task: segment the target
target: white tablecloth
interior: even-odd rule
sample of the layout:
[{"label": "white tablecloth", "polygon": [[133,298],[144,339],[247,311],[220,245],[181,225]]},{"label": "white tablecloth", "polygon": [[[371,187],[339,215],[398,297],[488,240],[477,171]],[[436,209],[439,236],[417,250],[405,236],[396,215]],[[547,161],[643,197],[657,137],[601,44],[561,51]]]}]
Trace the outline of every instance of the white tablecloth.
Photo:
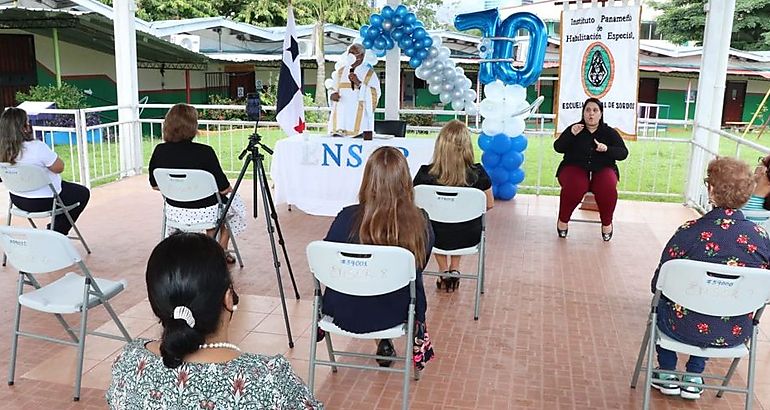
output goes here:
[{"label": "white tablecloth", "polygon": [[275,204],[286,203],[297,207],[308,214],[326,216],[335,216],[344,207],[358,202],[357,197],[366,162],[370,154],[379,146],[393,146],[402,150],[406,155],[413,178],[420,166],[431,162],[435,140],[431,138],[402,138],[365,140],[323,136],[311,136],[306,140],[301,136],[295,136],[278,141],[275,146],[271,167],[271,177],[275,184]]}]

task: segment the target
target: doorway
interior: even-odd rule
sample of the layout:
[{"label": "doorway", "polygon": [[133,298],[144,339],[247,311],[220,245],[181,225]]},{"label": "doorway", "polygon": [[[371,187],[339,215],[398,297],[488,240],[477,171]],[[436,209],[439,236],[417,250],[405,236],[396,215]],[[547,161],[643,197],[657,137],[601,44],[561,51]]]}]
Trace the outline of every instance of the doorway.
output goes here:
[{"label": "doorway", "polygon": [[6,107],[16,106],[15,94],[20,91],[24,92],[28,91],[31,86],[37,85],[37,77],[34,38],[32,35],[6,34],[0,34],[0,55],[5,56],[13,56],[13,58],[0,58],[0,112]]},{"label": "doorway", "polygon": [[725,90],[724,99],[722,121],[723,125],[730,123],[737,123],[742,122],[747,84],[746,82],[727,81]]},{"label": "doorway", "polygon": [[[639,103],[656,104],[658,103],[658,98],[659,78],[640,78],[639,85],[639,92],[638,99]],[[639,106],[638,113],[639,118],[657,118],[658,114],[657,111],[657,107]]]}]

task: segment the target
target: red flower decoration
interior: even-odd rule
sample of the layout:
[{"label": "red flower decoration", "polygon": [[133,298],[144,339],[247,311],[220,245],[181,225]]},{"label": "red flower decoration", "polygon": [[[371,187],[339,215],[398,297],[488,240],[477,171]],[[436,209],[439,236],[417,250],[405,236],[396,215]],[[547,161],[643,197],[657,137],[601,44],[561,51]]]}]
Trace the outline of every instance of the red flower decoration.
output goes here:
[{"label": "red flower decoration", "polygon": [[705,247],[706,250],[709,251],[718,252],[720,248],[719,245],[713,242],[708,242]]},{"label": "red flower decoration", "polygon": [[753,244],[749,244],[748,246],[747,244],[747,252],[749,253],[753,253],[757,250],[757,246]]},{"label": "red flower decoration", "polygon": [[733,336],[739,336],[742,332],[742,327],[736,324],[736,325],[733,326],[732,331]]},{"label": "red flower decoration", "polygon": [[700,240],[703,241],[709,241],[713,235],[713,233],[711,232],[705,231],[700,233]]},{"label": "red flower decoration", "polygon": [[705,323],[700,323],[696,325],[697,328],[700,333],[705,334],[709,333],[709,325]]},{"label": "red flower decoration", "polygon": [[735,211],[732,209],[725,209],[724,211],[725,215],[730,216],[732,216],[733,215]]},{"label": "red flower decoration", "polygon": [[748,243],[748,236],[744,234],[742,234],[737,237],[736,242],[740,244],[744,244],[744,245]]}]

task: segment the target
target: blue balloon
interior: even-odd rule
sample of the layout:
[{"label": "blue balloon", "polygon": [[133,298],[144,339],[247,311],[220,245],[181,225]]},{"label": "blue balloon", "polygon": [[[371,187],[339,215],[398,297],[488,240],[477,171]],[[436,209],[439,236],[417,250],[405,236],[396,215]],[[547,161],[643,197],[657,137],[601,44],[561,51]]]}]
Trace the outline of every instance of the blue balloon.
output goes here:
[{"label": "blue balloon", "polygon": [[411,47],[404,49],[403,50],[404,54],[409,57],[411,57],[415,56],[415,49]]},{"label": "blue balloon", "polygon": [[511,138],[503,134],[498,134],[493,137],[492,146],[492,151],[502,155],[506,153],[510,150],[511,146]]},{"label": "blue balloon", "polygon": [[407,48],[412,48],[412,43],[409,37],[403,36],[405,37],[402,37],[398,44],[401,49],[404,50],[409,49]]},{"label": "blue balloon", "polygon": [[[463,31],[474,29],[480,30],[482,37],[496,37],[497,29],[499,22],[499,13],[497,9],[490,9],[482,11],[460,14],[455,17],[454,24],[458,30]],[[496,78],[494,70],[494,66],[492,62],[481,62],[479,66],[479,81],[483,84],[487,84],[493,82]]]},{"label": "blue balloon", "polygon": [[374,52],[377,57],[383,57],[386,55],[387,51],[382,49],[373,49]]},{"label": "blue balloon", "polygon": [[415,56],[416,56],[421,60],[422,60],[426,59],[429,55],[429,54],[428,50],[423,48],[416,51]]},{"label": "blue balloon", "polygon": [[399,4],[395,10],[395,14],[398,16],[404,17],[405,15],[409,13],[407,7],[402,4]]},{"label": "blue balloon", "polygon": [[522,152],[527,148],[528,144],[527,138],[526,138],[523,134],[518,136],[511,138],[512,141],[511,148],[513,151]]},{"label": "blue balloon", "polygon": [[421,27],[416,27],[413,33],[413,38],[417,40],[421,40],[427,36],[428,36],[427,33],[425,29]]},{"label": "blue balloon", "polygon": [[378,49],[386,49],[387,43],[384,37],[380,36],[374,42],[374,47]]},{"label": "blue balloon", "polygon": [[386,46],[385,49],[388,50],[392,49],[395,45],[395,43],[392,37],[386,33],[383,36],[386,42]]},{"label": "blue balloon", "polygon": [[403,17],[399,15],[394,15],[391,20],[393,25],[393,27],[401,27],[403,24]]},{"label": "blue balloon", "polygon": [[372,48],[374,43],[371,39],[367,38],[366,38],[362,41],[362,45],[367,49],[371,49]]},{"label": "blue balloon", "polygon": [[483,133],[479,135],[477,143],[478,143],[479,148],[483,151],[488,151],[492,145],[493,137]]},{"label": "blue balloon", "polygon": [[423,40],[422,38],[422,46],[425,48],[429,48],[433,45],[433,41],[431,37],[430,36],[426,36]]},{"label": "blue balloon", "polygon": [[391,32],[391,36],[394,41],[397,42],[401,40],[403,38],[404,34],[403,30],[401,28],[397,28]]},{"label": "blue balloon", "polygon": [[496,199],[506,200],[510,200],[516,195],[517,191],[517,186],[508,182],[493,186],[493,194]]},{"label": "blue balloon", "polygon": [[409,24],[404,24],[403,29],[406,34],[412,34],[415,29],[415,28],[413,25]]},{"label": "blue balloon", "polygon": [[404,20],[405,24],[413,24],[417,22],[417,19],[415,14],[410,12],[404,15]]},{"label": "blue balloon", "polygon": [[368,31],[370,27],[369,25],[363,25],[359,30],[360,36],[365,39],[368,37]]},{"label": "blue balloon", "polygon": [[378,37],[380,36],[382,32],[380,28],[372,26],[368,28],[367,37],[373,41]]},{"label": "blue balloon", "polygon": [[490,151],[482,153],[482,164],[484,165],[485,169],[490,170],[495,167],[499,164],[501,159],[500,155]]},{"label": "blue balloon", "polygon": [[514,150],[510,150],[510,151],[504,154],[501,158],[501,162],[502,166],[506,168],[507,170],[511,171],[515,170],[519,168],[523,162],[524,158],[522,154]]},{"label": "blue balloon", "polygon": [[380,13],[384,19],[390,19],[394,16],[395,12],[393,8],[389,5],[385,5],[387,6],[384,6]]},{"label": "blue balloon", "polygon": [[[526,61],[523,68],[514,68],[510,62],[496,62],[497,78],[508,84],[517,84],[526,87],[536,82],[542,71],[547,45],[548,35],[545,23],[534,14],[527,12],[519,12],[511,15],[504,20],[497,32],[497,36],[514,38],[520,29],[528,30],[530,38]],[[494,58],[499,59],[510,58],[514,56],[513,50],[514,44],[508,41],[494,41]]]},{"label": "blue balloon", "polygon": [[490,174],[491,179],[494,184],[501,184],[506,182],[509,178],[509,173],[503,166],[499,166],[494,168]]},{"label": "blue balloon", "polygon": [[512,183],[512,184],[516,185],[522,182],[525,178],[525,174],[523,170],[524,169],[518,168],[509,172],[508,177],[508,182]]},{"label": "blue balloon", "polygon": [[413,68],[415,68],[419,67],[422,63],[422,59],[418,58],[415,54],[415,56],[412,56],[409,61],[409,65]]},{"label": "blue balloon", "polygon": [[377,14],[372,14],[369,20],[372,26],[375,27],[381,27],[384,20],[384,19],[381,15]]}]

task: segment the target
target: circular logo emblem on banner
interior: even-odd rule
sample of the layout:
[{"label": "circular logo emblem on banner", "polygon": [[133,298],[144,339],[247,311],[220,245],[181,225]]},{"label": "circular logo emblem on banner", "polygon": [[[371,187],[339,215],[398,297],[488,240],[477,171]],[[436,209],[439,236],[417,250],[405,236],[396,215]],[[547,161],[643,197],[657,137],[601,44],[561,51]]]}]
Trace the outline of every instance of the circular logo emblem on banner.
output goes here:
[{"label": "circular logo emblem on banner", "polygon": [[608,47],[600,42],[594,42],[588,46],[584,54],[582,64],[582,83],[585,93],[591,97],[602,98],[610,90],[614,77],[614,59]]}]

